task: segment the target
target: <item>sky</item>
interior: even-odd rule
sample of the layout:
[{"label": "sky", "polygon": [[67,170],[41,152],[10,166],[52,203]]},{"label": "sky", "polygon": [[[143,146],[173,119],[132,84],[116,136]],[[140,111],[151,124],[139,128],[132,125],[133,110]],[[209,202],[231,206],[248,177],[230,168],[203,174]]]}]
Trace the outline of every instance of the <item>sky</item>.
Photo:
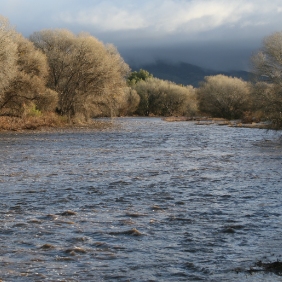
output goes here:
[{"label": "sky", "polygon": [[111,43],[115,45],[122,56],[131,66],[151,63],[160,60],[172,63],[184,62],[197,65],[205,68],[219,70],[248,70],[250,66],[250,57],[262,47],[263,38],[277,31],[282,31],[282,0],[130,0],[10,0],[0,0],[0,14],[8,18],[17,31],[27,37],[36,31],[53,28],[66,28],[75,33],[88,32],[106,44]]}]

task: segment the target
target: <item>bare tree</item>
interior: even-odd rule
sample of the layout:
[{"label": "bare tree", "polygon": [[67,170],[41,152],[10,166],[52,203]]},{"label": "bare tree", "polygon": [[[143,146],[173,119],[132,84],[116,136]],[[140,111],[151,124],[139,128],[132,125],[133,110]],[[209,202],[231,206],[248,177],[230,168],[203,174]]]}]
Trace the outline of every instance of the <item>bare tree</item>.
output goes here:
[{"label": "bare tree", "polygon": [[57,29],[53,30],[45,30],[34,33],[30,38],[37,48],[44,52],[48,59],[50,70],[48,81],[48,86],[59,94],[58,110],[61,114],[66,115],[70,118],[74,117],[78,113],[82,114],[87,118],[93,115],[99,105],[105,105],[112,110],[116,107],[117,97],[122,94],[126,85],[126,77],[129,71],[129,67],[123,60],[117,51],[113,46],[106,46],[94,37],[84,33],[77,36],[67,30]]},{"label": "bare tree", "polygon": [[209,114],[215,117],[221,117],[229,119],[240,118],[244,115],[242,114],[249,109],[250,97],[250,88],[249,84],[241,79],[237,78],[230,77],[222,75],[218,75],[214,76],[209,76],[205,77],[205,81],[201,83],[200,87],[197,90],[197,95],[199,103],[199,110],[204,113]]},{"label": "bare tree", "polygon": [[252,58],[253,71],[256,75],[258,82],[254,87],[253,96],[258,108],[263,112],[264,117],[268,120],[272,122],[271,127],[278,129],[282,129],[282,30],[281,32],[277,32],[265,38],[261,50],[255,55]]}]

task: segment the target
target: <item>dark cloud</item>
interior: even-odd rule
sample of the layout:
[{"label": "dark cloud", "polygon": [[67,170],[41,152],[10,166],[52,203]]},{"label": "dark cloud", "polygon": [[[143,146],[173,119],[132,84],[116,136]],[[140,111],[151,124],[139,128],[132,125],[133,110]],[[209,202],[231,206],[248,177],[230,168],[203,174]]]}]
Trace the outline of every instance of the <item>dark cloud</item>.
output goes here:
[{"label": "dark cloud", "polygon": [[248,69],[250,55],[260,47],[262,39],[282,27],[282,0],[228,0],[145,0],[141,1],[123,0],[118,1],[112,0],[51,0],[47,1],[29,0],[0,0],[0,12],[11,20],[12,25],[16,25],[18,31],[28,36],[35,31],[47,28],[67,28],[76,33],[87,31],[105,43],[114,43],[127,62],[139,64],[152,62],[156,60],[164,60],[174,62],[182,61],[208,68],[221,69]]},{"label": "dark cloud", "polygon": [[234,46],[234,44],[230,45],[223,43],[213,43],[209,42],[205,44],[186,44],[171,46],[170,47],[162,46],[151,48],[150,47],[144,48],[132,48],[120,47],[119,50],[121,54],[130,65],[139,66],[160,60],[171,63],[178,62],[184,62],[197,65],[205,68],[219,70],[250,70],[250,58],[256,49],[256,45],[254,44],[247,47],[238,45]]}]

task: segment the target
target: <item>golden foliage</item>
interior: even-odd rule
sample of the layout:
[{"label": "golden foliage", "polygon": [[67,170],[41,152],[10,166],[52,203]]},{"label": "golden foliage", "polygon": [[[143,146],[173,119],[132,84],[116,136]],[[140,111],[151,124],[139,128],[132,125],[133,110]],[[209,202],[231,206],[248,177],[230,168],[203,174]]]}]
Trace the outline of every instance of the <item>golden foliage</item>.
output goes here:
[{"label": "golden foliage", "polygon": [[192,86],[184,86],[178,85],[172,82],[159,79],[155,78],[149,78],[145,80],[141,80],[134,85],[134,88],[137,92],[140,97],[140,103],[137,110],[137,114],[142,115],[156,115],[161,116],[184,115],[189,116],[194,115],[197,111],[197,103],[196,99],[195,90]]},{"label": "golden foliage", "polygon": [[197,96],[199,103],[199,110],[204,113],[210,115],[214,117],[220,117],[224,118],[231,119],[241,118],[244,112],[248,110],[250,105],[250,92],[251,86],[246,82],[241,79],[233,77],[229,77],[224,75],[217,75],[205,77],[205,81],[201,83],[200,87],[197,90]]},{"label": "golden foliage", "polygon": [[94,37],[84,33],[77,36],[67,30],[58,29],[52,30],[45,30],[34,33],[30,38],[37,48],[46,54],[50,69],[48,81],[48,86],[58,93],[58,109],[61,114],[68,115],[70,118],[79,113],[84,114],[86,119],[94,114],[97,108],[101,104],[105,105],[111,110],[117,107],[116,104],[119,96],[123,94],[124,88],[126,85],[125,77],[129,71],[129,67],[123,60],[115,48],[111,45],[105,45]]}]

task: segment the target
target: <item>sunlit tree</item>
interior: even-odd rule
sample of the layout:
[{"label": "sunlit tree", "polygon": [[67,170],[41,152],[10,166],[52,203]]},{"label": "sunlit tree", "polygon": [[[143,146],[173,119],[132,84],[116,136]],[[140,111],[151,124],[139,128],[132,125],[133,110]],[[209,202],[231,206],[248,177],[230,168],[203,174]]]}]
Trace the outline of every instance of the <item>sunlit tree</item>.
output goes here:
[{"label": "sunlit tree", "polygon": [[[6,27],[6,36],[4,41],[9,43],[6,51],[6,55],[1,57],[5,58],[9,68],[4,75],[5,79],[5,86],[2,82],[2,89],[0,99],[0,113],[4,115],[21,116],[30,105],[37,106],[42,110],[54,110],[57,102],[56,98],[56,93],[46,88],[46,82],[48,74],[48,66],[46,57],[43,53],[36,49],[31,42],[20,34]],[[3,69],[6,70],[6,65],[3,63]]]},{"label": "sunlit tree", "polygon": [[214,76],[207,76],[200,86],[197,90],[197,96],[199,104],[199,110],[204,113],[210,115],[214,117],[220,117],[224,118],[231,119],[241,118],[245,111],[249,110],[250,100],[250,87],[248,83],[238,78],[221,75],[216,75]]},{"label": "sunlit tree", "polygon": [[118,111],[118,115],[125,116],[129,116],[133,114],[137,109],[140,102],[140,97],[135,90],[130,87],[128,87],[124,89],[124,95],[120,97],[121,99],[119,105],[120,103],[120,107]]},{"label": "sunlit tree", "polygon": [[254,89],[253,96],[257,103],[257,105],[264,114],[264,117],[272,122],[271,127],[278,129],[282,128],[282,31],[273,34],[265,38],[261,50],[257,54],[252,57],[253,71],[256,75],[257,81],[258,81]]},{"label": "sunlit tree", "polygon": [[14,29],[10,25],[8,19],[7,19],[0,15],[0,100],[4,90],[9,84],[11,80],[15,77],[17,69],[16,65],[17,59],[17,45],[14,40],[15,35],[16,33]]},{"label": "sunlit tree", "polygon": [[41,50],[47,56],[50,69],[48,81],[48,86],[59,94],[58,110],[61,114],[66,115],[71,118],[78,114],[82,114],[87,118],[93,115],[97,108],[102,105],[108,107],[111,112],[115,112],[117,97],[123,94],[126,83],[126,77],[129,72],[129,68],[119,54],[114,46],[110,45],[105,45],[94,37],[84,33],[77,36],[67,30],[56,29],[54,30],[44,30],[34,33],[30,38],[37,48]]},{"label": "sunlit tree", "polygon": [[194,115],[197,110],[197,106],[195,92],[194,88],[191,86],[181,86],[169,81],[167,81],[155,78],[149,78],[145,80],[141,80],[135,84],[134,88],[137,92],[140,97],[140,102],[136,112],[137,114],[146,116],[151,115],[167,116],[178,115]]}]

